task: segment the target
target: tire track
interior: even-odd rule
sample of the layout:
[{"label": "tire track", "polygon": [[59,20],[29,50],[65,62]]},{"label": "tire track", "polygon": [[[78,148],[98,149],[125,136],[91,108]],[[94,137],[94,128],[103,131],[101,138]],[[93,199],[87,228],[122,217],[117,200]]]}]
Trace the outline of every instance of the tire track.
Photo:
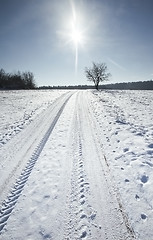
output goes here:
[{"label": "tire track", "polygon": [[69,225],[71,226],[69,230],[71,229],[70,234],[70,236],[74,236],[73,237],[69,239],[82,239],[86,238],[90,239],[92,237],[91,226],[96,228],[97,232],[97,237],[101,228],[101,226],[96,225],[96,212],[94,208],[89,204],[88,197],[90,194],[90,184],[87,177],[84,166],[84,162],[82,150],[82,145],[80,136],[78,134],[78,153],[75,154],[75,158],[74,158],[72,175],[71,182],[71,186],[70,207],[70,220]]},{"label": "tire track", "polygon": [[2,206],[0,210],[0,235],[9,218],[16,204],[29,177],[35,164],[47,141],[57,122],[63,111],[65,106],[70,98],[72,94],[71,95],[67,97],[67,98],[58,111],[49,128],[43,137],[33,153],[30,159],[27,163],[26,166],[21,173],[21,174],[17,180],[9,194],[5,200],[3,201]]},{"label": "tire track", "polygon": [[[81,127],[80,129],[81,124],[80,113],[77,105],[75,112],[74,119],[74,124],[73,131],[71,136],[72,146],[72,165],[71,184],[71,188],[70,195],[68,198],[68,217],[67,215],[68,220],[66,230],[65,239],[69,240],[72,239],[92,239],[93,235],[92,231],[94,227],[97,234],[93,239],[100,239],[101,233],[100,235],[101,228],[96,221],[96,216],[97,212],[90,204],[88,200],[90,194],[90,184],[88,180],[88,177],[86,173],[84,164],[83,145],[83,141],[81,133]],[[79,93],[76,99],[78,105],[78,101]]]},{"label": "tire track", "polygon": [[17,176],[19,176],[22,170],[26,165],[27,161],[40,143],[41,136],[45,136],[44,135],[48,130],[50,126],[58,112],[60,108],[65,101],[72,93],[68,92],[68,93],[64,94],[58,98],[41,114],[28,126],[22,131],[14,138],[13,142],[10,141],[0,149],[0,155],[4,157],[3,158],[0,162],[0,173],[1,177],[0,186],[0,206],[1,206],[3,199],[7,198],[8,192],[8,191],[11,187],[13,182],[17,181],[16,180]]}]

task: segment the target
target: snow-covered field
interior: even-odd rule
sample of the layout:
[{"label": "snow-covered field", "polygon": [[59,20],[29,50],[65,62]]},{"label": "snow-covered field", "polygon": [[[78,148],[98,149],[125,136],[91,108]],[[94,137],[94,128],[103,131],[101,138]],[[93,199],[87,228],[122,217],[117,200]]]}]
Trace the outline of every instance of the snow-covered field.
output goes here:
[{"label": "snow-covered field", "polygon": [[134,229],[139,239],[145,239],[149,240],[153,239],[153,192],[152,188],[153,182],[153,91],[104,91],[94,94],[99,98],[94,99],[92,104],[94,113],[99,124],[101,126],[103,146],[103,153],[105,154],[113,174],[125,208]]},{"label": "snow-covered field", "polygon": [[30,91],[8,91],[0,92],[0,146],[6,143],[11,138],[23,129],[27,125],[38,115],[44,110],[58,97],[63,94],[64,91],[43,91],[37,92],[39,91],[34,91],[28,90]]},{"label": "snow-covered field", "polygon": [[93,91],[40,90],[38,91],[0,91],[0,98],[0,228],[0,239],[5,240],[29,240],[50,239],[61,240],[90,239],[94,240],[105,239],[113,240],[128,239],[153,240],[153,199],[152,195],[153,173],[153,96],[152,91],[123,91],[111,90]]}]

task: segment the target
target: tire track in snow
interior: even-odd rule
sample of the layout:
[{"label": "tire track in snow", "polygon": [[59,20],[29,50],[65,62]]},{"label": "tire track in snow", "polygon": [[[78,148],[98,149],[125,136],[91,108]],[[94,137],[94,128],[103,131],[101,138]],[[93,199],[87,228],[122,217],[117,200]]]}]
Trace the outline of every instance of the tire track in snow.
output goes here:
[{"label": "tire track in snow", "polygon": [[[100,235],[101,227],[96,222],[96,210],[89,204],[88,197],[90,194],[90,185],[86,173],[84,165],[83,146],[80,126],[81,122],[80,115],[76,108],[74,119],[74,131],[72,134],[73,139],[72,144],[72,156],[73,161],[71,179],[71,192],[68,201],[68,219],[66,232],[64,240],[65,239],[69,240],[74,239],[93,239],[92,229],[93,227],[96,229],[97,235],[94,239],[100,239]],[[77,101],[78,95],[76,99],[78,105],[78,99]]]},{"label": "tire track in snow", "polygon": [[[96,217],[96,212],[94,208],[90,205],[88,201],[88,197],[90,194],[90,186],[84,167],[84,162],[82,150],[82,145],[80,136],[77,137],[79,137],[78,142],[78,152],[75,156],[74,162],[73,165],[73,169],[71,183],[72,188],[71,197],[71,202],[70,207],[71,211],[69,212],[74,213],[70,215],[70,225],[75,228],[73,230],[71,229],[72,232],[75,229],[74,237],[76,234],[76,239],[80,239],[89,238],[92,236],[91,229],[91,225],[97,228],[97,235],[98,237],[98,232],[101,228],[101,226],[99,226],[95,223]],[[76,218],[72,215],[75,213],[76,214]],[[74,221],[74,225],[71,224],[71,221]]]},{"label": "tire track in snow", "polygon": [[0,235],[4,227],[7,223],[8,219],[10,216],[16,204],[27,181],[35,164],[47,141],[57,122],[64,109],[64,108],[71,96],[71,94],[65,101],[57,113],[55,117],[50,125],[49,129],[47,131],[36,148],[29,161],[28,161],[26,166],[21,173],[21,174],[14,185],[7,198],[3,201],[2,206],[0,210]]},{"label": "tire track in snow", "polygon": [[[51,121],[52,123],[54,119],[54,118],[57,114],[64,101],[65,101],[70,94],[71,93],[69,93],[64,94],[55,100],[45,111],[38,115],[38,117],[14,138],[13,144],[12,145],[11,141],[7,144],[2,147],[4,148],[0,148],[0,153],[3,157],[3,161],[0,161],[0,171],[1,176],[0,187],[0,207],[2,203],[2,200],[6,198],[8,191],[11,187],[13,181],[14,183],[16,179],[15,176],[19,176],[20,173],[25,166],[28,158],[29,160],[31,156],[34,151],[39,144],[41,137],[45,135],[43,134],[49,129]],[[1,171],[2,168],[3,171]]]}]

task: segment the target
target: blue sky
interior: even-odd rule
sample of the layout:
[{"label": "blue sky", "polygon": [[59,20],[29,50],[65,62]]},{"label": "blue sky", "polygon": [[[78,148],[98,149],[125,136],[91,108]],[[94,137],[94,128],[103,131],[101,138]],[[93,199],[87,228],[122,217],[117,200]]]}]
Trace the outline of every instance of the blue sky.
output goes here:
[{"label": "blue sky", "polygon": [[[89,84],[86,79],[84,72],[85,67],[90,67],[93,62],[105,62],[112,76],[110,79],[110,83],[125,82],[153,79],[153,0],[54,0],[0,0],[0,68],[3,68],[6,72],[25,71],[29,71],[33,72],[38,86],[45,85],[70,85]],[[81,40],[76,44],[72,39],[72,24],[74,21],[81,36]],[[77,60],[76,57],[76,48],[77,50]]]}]

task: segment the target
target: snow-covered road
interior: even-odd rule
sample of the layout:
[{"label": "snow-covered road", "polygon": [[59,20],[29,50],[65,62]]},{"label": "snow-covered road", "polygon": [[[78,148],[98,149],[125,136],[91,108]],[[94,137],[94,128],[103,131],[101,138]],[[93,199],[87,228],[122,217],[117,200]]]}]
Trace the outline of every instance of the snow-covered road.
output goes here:
[{"label": "snow-covered road", "polygon": [[[42,91],[31,92],[29,98],[34,103],[29,109],[30,115],[28,123],[24,119],[26,106],[23,103],[23,97],[27,102],[26,90],[20,96],[23,105],[22,109],[18,102],[17,114],[12,115],[10,120],[4,121],[6,111],[2,110],[3,116],[0,120],[3,124],[1,126],[2,138],[1,136],[0,161],[0,202],[1,206],[0,215],[0,239],[5,240],[37,240],[47,239],[64,240],[89,239],[93,240],[106,239],[112,240],[127,239],[136,239],[134,231],[139,239],[143,239],[144,235],[137,231],[141,225],[133,224],[128,204],[124,202],[127,195],[130,204],[131,204],[128,192],[123,191],[123,184],[121,185],[118,179],[122,180],[124,171],[125,173],[124,178],[130,182],[126,176],[128,171],[123,164],[114,162],[114,156],[110,157],[112,151],[114,153],[116,147],[114,139],[111,143],[109,117],[113,121],[113,111],[108,111],[112,105],[109,98],[105,103],[106,92],[102,101],[102,92],[82,91]],[[9,97],[7,92],[2,92],[1,99],[5,99],[5,103],[14,95],[20,94],[13,92]],[[113,132],[117,128],[120,115],[119,109],[117,113],[118,118],[114,124]],[[18,119],[18,126],[22,126],[16,132],[17,120],[15,116],[21,116]],[[117,176],[117,168],[120,175],[119,167],[121,171],[121,177]],[[32,99],[33,94],[37,98],[36,103]],[[9,136],[10,129],[15,129],[13,130]],[[109,152],[106,154],[106,147]],[[147,220],[142,217],[142,221]],[[120,186],[122,191],[118,190]],[[139,211],[135,210],[134,214]],[[144,238],[150,240],[152,238]]]}]

